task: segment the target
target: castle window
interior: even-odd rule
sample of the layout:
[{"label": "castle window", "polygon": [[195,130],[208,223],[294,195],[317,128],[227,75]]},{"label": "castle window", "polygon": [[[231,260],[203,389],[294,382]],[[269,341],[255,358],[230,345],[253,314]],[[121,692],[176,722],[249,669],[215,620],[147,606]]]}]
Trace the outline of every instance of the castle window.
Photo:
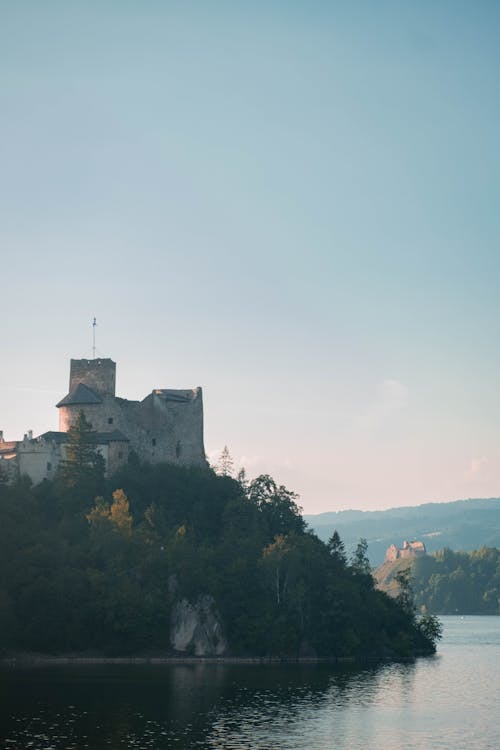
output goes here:
[{"label": "castle window", "polygon": [[176,458],[179,458],[181,454],[181,442],[179,441],[177,441],[176,448]]},{"label": "castle window", "polygon": [[118,458],[121,459],[123,458],[123,453],[124,452],[120,451],[118,453]]},{"label": "castle window", "polygon": [[47,471],[50,471],[52,468],[52,464],[49,462],[47,462]]},{"label": "castle window", "polygon": [[113,424],[113,417],[109,417],[108,420],[108,424],[111,425]]},{"label": "castle window", "polygon": [[152,441],[152,446],[156,446],[156,438],[153,438]]}]

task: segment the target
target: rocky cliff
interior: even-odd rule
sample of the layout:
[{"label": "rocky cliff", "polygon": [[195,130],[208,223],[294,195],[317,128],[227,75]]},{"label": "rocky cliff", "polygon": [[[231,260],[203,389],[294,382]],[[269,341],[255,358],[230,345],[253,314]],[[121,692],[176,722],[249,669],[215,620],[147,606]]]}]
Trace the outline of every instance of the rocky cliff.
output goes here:
[{"label": "rocky cliff", "polygon": [[175,603],[172,610],[170,636],[172,647],[175,651],[184,653],[188,652],[197,656],[223,656],[227,650],[227,646],[220,617],[215,605],[213,597],[205,595],[198,597],[193,604],[184,598]]}]

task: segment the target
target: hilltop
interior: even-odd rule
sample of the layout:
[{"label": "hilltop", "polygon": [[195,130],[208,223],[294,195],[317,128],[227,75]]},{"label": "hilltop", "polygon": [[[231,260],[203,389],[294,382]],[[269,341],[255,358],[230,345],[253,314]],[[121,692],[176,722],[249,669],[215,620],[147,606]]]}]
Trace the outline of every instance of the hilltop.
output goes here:
[{"label": "hilltop", "polygon": [[94,442],[81,443],[87,432],[82,429],[79,436],[75,427],[70,430],[72,451],[57,479],[33,486],[26,480],[11,484],[0,483],[0,526],[3,532],[0,550],[0,628],[3,652],[85,653],[115,655],[146,654],[162,655],[303,658],[349,656],[409,656],[433,651],[437,632],[433,620],[418,620],[395,601],[375,589],[363,544],[351,562],[346,559],[341,542],[326,545],[306,529],[294,494],[268,476],[258,477],[247,484],[202,468],[130,463],[107,480]]}]

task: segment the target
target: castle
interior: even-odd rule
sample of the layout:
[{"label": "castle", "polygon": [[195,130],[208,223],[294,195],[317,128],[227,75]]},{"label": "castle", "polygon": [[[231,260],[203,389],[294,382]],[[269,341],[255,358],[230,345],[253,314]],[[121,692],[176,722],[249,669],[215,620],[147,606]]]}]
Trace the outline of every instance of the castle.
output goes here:
[{"label": "castle", "polygon": [[10,480],[26,475],[36,484],[47,478],[53,478],[60,463],[65,460],[65,449],[68,439],[68,431],[82,410],[96,434],[96,444],[105,461],[107,475],[111,475],[122,465],[126,463],[132,450],[143,461],[153,464],[167,462],[185,466],[207,466],[203,438],[203,408],[201,388],[185,389],[155,389],[141,401],[132,401],[115,396],[116,362],[106,359],[72,359],[70,365],[69,393],[56,404],[59,411],[59,431],[50,431],[34,438],[30,430],[21,441],[6,441],[0,431],[0,471]]},{"label": "castle", "polygon": [[388,562],[393,562],[399,559],[410,559],[421,556],[426,554],[425,544],[420,541],[411,541],[413,542],[403,541],[403,548],[397,548],[395,544],[390,545],[386,552],[385,561]]}]

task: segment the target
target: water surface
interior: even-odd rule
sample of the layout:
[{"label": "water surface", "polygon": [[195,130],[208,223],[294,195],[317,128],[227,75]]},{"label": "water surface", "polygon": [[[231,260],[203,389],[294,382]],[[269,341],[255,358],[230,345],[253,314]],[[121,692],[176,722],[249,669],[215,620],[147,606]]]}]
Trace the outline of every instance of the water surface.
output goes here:
[{"label": "water surface", "polygon": [[366,667],[348,667],[281,665],[151,665],[143,666],[107,665],[65,666],[2,670],[0,674],[1,747],[17,750],[100,750],[104,748],[174,748],[278,750],[412,750],[433,748],[451,750],[500,750],[500,679],[497,672],[500,661],[500,617],[443,617],[445,636],[437,656],[400,664],[395,663]]}]

